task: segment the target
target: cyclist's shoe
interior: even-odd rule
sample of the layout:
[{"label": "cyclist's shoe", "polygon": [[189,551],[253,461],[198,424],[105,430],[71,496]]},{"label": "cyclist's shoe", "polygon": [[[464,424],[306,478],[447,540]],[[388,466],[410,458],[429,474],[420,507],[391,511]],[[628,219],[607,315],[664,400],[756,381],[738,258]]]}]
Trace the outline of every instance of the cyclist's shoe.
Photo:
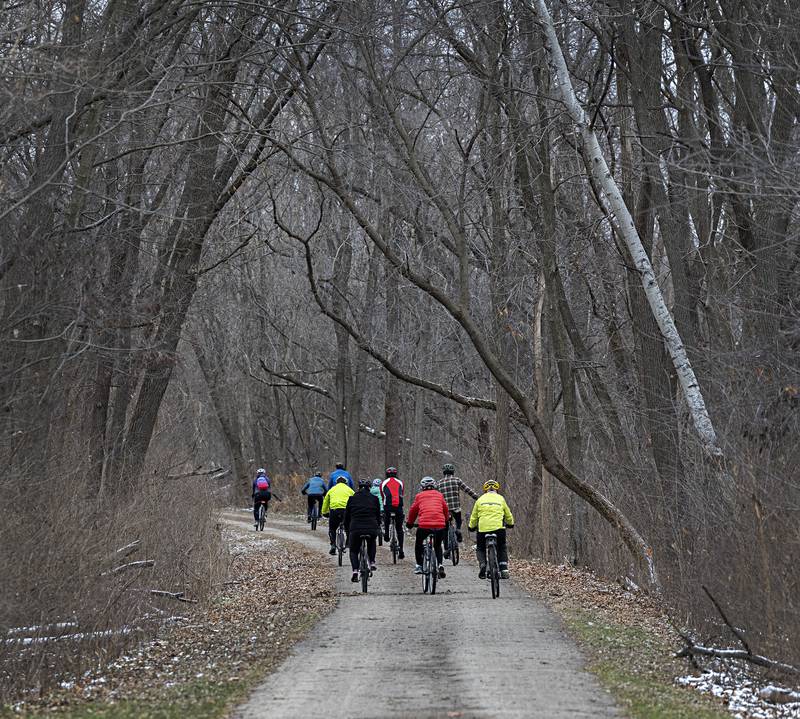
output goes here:
[{"label": "cyclist's shoe", "polygon": [[440,565],[438,569],[438,577],[442,579],[446,577],[446,573],[444,567],[445,566]]},{"label": "cyclist's shoe", "polygon": [[486,577],[486,566],[484,565],[480,565],[479,569],[479,573],[478,575],[479,579],[485,579]]},{"label": "cyclist's shoe", "polygon": [[351,582],[355,583],[359,581],[359,575],[358,571],[353,571],[352,574],[351,578]]},{"label": "cyclist's shoe", "polygon": [[404,559],[405,555],[402,549],[401,548],[398,552],[398,558],[400,559]]},{"label": "cyclist's shoe", "polygon": [[370,572],[375,572],[377,568],[377,567],[376,563],[372,562],[374,563],[370,563]]},{"label": "cyclist's shoe", "polygon": [[423,572],[422,566],[417,564],[416,563],[414,570],[414,574],[422,574]]},{"label": "cyclist's shoe", "polygon": [[503,579],[508,579],[510,575],[508,570],[503,568],[500,572],[500,577]]},{"label": "cyclist's shoe", "polygon": [[336,546],[332,544],[330,547],[329,554],[331,555],[335,555],[337,550],[336,551]]}]

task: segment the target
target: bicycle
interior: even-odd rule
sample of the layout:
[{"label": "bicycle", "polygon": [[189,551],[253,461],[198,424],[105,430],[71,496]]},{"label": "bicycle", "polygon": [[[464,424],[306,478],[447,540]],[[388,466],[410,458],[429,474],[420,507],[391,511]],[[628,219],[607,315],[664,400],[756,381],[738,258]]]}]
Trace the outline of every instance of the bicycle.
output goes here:
[{"label": "bicycle", "polygon": [[361,580],[362,592],[367,594],[368,588],[368,582],[371,574],[368,557],[368,543],[369,535],[360,535],[359,570]]},{"label": "bicycle", "polygon": [[318,504],[315,502],[311,512],[311,523],[310,521],[312,531],[316,531],[319,513]]},{"label": "bicycle", "polygon": [[438,576],[438,561],[434,547],[434,539],[433,534],[429,534],[424,541],[423,550],[423,571],[422,575],[423,593],[435,594]]},{"label": "bicycle", "polygon": [[485,536],[487,564],[486,569],[486,573],[491,585],[492,597],[494,599],[499,597],[500,593],[500,571],[497,550],[497,534],[490,533]]},{"label": "bicycle", "polygon": [[262,500],[259,502],[257,526],[257,531],[263,531],[264,529],[266,516],[268,508],[268,504],[266,500]]},{"label": "bicycle", "polygon": [[399,548],[395,520],[396,516],[395,512],[390,512],[390,536],[389,543],[393,564],[397,563]]},{"label": "bicycle", "polygon": [[444,550],[444,557],[447,558],[449,554],[453,567],[458,564],[460,556],[458,542],[454,520],[451,514],[449,518],[447,531],[445,539]]},{"label": "bicycle", "polygon": [[337,548],[338,554],[338,565],[342,567],[343,561],[343,556],[345,548],[346,540],[344,525],[342,522],[337,528],[336,541]]}]

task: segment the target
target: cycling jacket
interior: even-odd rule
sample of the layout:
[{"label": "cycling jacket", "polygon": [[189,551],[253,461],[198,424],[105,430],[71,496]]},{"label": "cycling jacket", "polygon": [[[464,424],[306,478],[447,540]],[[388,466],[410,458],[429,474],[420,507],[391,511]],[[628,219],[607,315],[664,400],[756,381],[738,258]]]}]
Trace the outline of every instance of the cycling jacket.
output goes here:
[{"label": "cycling jacket", "polygon": [[331,510],[340,509],[344,509],[347,505],[350,498],[354,493],[352,489],[345,483],[339,483],[327,492],[323,501],[322,514],[328,514]]},{"label": "cycling jacket", "polygon": [[379,487],[374,486],[370,488],[370,493],[375,496],[379,499],[379,503],[380,511],[383,512],[383,498]]},{"label": "cycling jacket", "polygon": [[443,495],[437,489],[428,489],[419,492],[413,501],[406,520],[409,526],[416,522],[421,529],[442,529],[446,526],[449,516],[449,509]]},{"label": "cycling jacket", "polygon": [[344,476],[346,480],[347,485],[352,489],[354,488],[352,477],[349,472],[343,469],[336,469],[329,475],[329,479],[327,487],[329,492],[337,483],[337,481],[340,476]]},{"label": "cycling jacket", "polygon": [[379,528],[380,515],[379,502],[376,496],[369,491],[360,490],[349,499],[345,511],[345,526],[349,528],[350,536],[357,536],[361,533],[377,535]]},{"label": "cycling jacket", "polygon": [[402,481],[395,477],[388,477],[381,485],[381,492],[383,496],[384,506],[387,511],[402,509],[403,505],[403,496],[404,486]]},{"label": "cycling jacket", "polygon": [[477,499],[473,507],[468,526],[470,530],[478,529],[482,533],[497,531],[505,526],[511,528],[514,524],[514,518],[503,496],[494,491],[488,491]]},{"label": "cycling jacket", "polygon": [[314,496],[324,495],[326,491],[325,480],[321,477],[316,475],[309,478],[301,490],[301,493]]}]

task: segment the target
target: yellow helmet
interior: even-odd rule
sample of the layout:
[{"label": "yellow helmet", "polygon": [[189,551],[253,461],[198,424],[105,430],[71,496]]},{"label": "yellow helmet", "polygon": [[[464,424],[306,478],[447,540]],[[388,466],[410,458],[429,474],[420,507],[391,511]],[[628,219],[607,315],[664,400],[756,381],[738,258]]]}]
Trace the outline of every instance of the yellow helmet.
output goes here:
[{"label": "yellow helmet", "polygon": [[484,493],[492,490],[497,491],[501,488],[498,482],[494,480],[489,480],[484,483],[483,488]]}]

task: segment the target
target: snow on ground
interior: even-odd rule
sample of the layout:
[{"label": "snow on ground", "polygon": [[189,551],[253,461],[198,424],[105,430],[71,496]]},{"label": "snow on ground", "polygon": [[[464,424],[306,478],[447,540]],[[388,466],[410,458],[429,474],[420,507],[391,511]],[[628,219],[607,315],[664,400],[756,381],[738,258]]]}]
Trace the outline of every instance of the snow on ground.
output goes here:
[{"label": "snow on ground", "polygon": [[776,703],[763,699],[763,695],[774,696],[790,691],[774,685],[759,687],[755,681],[739,671],[716,671],[710,670],[695,676],[690,675],[677,678],[676,682],[681,685],[692,687],[699,691],[712,694],[724,700],[735,719],[779,719],[800,718],[800,694],[796,694],[798,701],[786,703]]}]

